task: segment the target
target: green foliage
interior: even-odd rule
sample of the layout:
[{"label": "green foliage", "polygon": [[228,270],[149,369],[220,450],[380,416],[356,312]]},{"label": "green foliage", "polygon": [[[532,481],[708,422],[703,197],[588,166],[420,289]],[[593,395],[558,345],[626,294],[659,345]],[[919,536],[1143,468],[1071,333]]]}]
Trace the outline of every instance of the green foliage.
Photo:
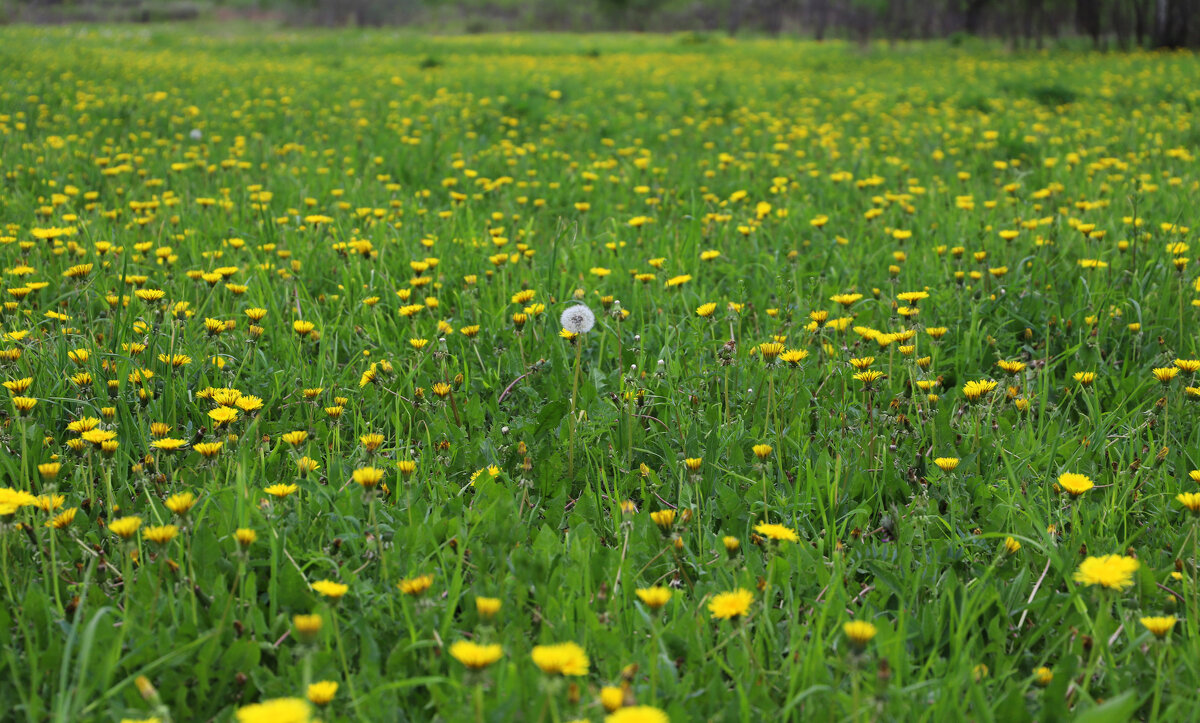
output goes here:
[{"label": "green foliage", "polygon": [[[1004,53],[988,45],[913,44],[896,50],[686,34],[427,37],[389,32],[192,32],[174,28],[0,28],[0,271],[1,474],[14,507],[0,520],[0,719],[17,721],[232,720],[241,707],[338,682],[321,720],[603,720],[602,686],[681,721],[777,719],[1174,720],[1191,718],[1200,690],[1197,526],[1176,495],[1196,490],[1197,451],[1195,238],[1197,59],[1184,54]],[[565,681],[542,674],[530,656],[536,644],[576,642],[590,657],[586,674]],[[1136,555],[1126,586],[1108,590],[1074,578],[1085,558]],[[501,644],[504,654],[479,673],[466,669],[450,646],[466,641]],[[595,326],[568,341],[558,316],[575,302],[595,311]],[[737,621],[714,620],[711,603],[740,588],[754,599]],[[1062,472],[1088,475],[1097,485],[1075,498],[1055,483]],[[1179,618],[1161,641],[1139,619],[1155,614]],[[636,591],[669,587],[672,599],[656,613]],[[858,647],[843,625],[870,622],[876,635]],[[324,622],[310,640],[293,617],[313,612]],[[122,540],[120,518],[137,515],[142,527]],[[477,608],[481,596],[503,601],[494,618]],[[181,514],[170,497],[188,491],[197,502]],[[321,593],[320,580],[347,585],[343,598]],[[1163,383],[1151,370],[1184,369]]]}]

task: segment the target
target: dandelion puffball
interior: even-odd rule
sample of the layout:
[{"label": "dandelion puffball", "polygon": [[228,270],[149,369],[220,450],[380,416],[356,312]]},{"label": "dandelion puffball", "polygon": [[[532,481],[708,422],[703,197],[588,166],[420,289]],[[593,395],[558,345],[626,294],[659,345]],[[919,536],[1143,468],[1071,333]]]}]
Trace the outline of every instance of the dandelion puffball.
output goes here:
[{"label": "dandelion puffball", "polygon": [[586,305],[578,304],[570,307],[563,312],[560,318],[560,322],[563,328],[575,334],[585,333],[589,331],[593,328],[595,321],[594,313]]}]

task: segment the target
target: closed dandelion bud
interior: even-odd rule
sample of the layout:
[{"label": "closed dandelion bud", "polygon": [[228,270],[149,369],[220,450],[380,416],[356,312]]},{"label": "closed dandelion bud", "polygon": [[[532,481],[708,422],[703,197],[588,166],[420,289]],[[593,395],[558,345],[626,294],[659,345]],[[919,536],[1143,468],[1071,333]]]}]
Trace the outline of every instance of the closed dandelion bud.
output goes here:
[{"label": "closed dandelion bud", "polygon": [[577,683],[571,682],[568,687],[567,696],[568,701],[572,706],[578,703],[580,699],[580,688]]},{"label": "closed dandelion bud", "polygon": [[301,642],[312,642],[320,632],[323,622],[321,616],[317,614],[305,615],[302,614],[293,616],[293,628],[295,629],[297,637]]},{"label": "closed dandelion bud", "polygon": [[738,538],[731,536],[723,536],[722,541],[723,545],[727,553],[731,558],[737,556],[740,550],[740,541]]},{"label": "closed dandelion bud", "polygon": [[843,626],[843,633],[850,642],[856,649],[861,650],[877,635],[877,629],[875,625],[866,621],[848,621]]},{"label": "closed dandelion bud", "polygon": [[257,538],[257,534],[253,529],[245,528],[239,528],[234,532],[234,537],[241,549],[246,549],[255,542]]},{"label": "closed dandelion bud", "polygon": [[496,616],[500,609],[502,604],[500,599],[488,597],[476,597],[475,600],[477,613],[485,620],[490,620]]},{"label": "closed dandelion bud", "polygon": [[158,697],[157,691],[149,679],[144,676],[138,676],[135,680],[135,684],[140,694],[145,701],[152,702],[156,701]]},{"label": "closed dandelion bud", "polygon": [[612,686],[605,686],[600,689],[599,698],[602,706],[609,714],[622,707],[624,699],[624,692],[620,687]]}]

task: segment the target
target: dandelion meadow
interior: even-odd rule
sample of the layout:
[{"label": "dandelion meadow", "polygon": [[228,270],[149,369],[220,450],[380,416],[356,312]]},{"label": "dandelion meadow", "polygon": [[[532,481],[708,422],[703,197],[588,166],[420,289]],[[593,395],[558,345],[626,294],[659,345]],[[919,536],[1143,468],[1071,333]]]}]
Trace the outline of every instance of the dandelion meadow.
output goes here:
[{"label": "dandelion meadow", "polygon": [[391,32],[0,28],[0,371],[1,719],[8,721],[606,721],[1191,719],[1200,700],[1198,273],[1200,63],[1189,53],[1008,52],[987,45],[899,44],[893,47],[689,36],[496,36],[425,38]]}]

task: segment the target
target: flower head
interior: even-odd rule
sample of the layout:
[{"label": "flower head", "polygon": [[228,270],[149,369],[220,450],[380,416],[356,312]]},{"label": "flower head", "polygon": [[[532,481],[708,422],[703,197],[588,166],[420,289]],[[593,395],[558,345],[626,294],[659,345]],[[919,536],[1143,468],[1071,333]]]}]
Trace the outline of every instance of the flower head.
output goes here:
[{"label": "flower head", "polygon": [[968,381],[963,388],[963,396],[970,402],[976,402],[996,388],[997,382],[988,380]]},{"label": "flower head", "polygon": [[668,532],[674,523],[676,516],[676,511],[671,509],[657,511],[650,513],[651,519],[664,533]]},{"label": "flower head", "polygon": [[1061,488],[1073,496],[1078,497],[1094,487],[1094,484],[1090,478],[1085,475],[1073,473],[1063,473],[1058,478],[1058,483]]},{"label": "flower head", "polygon": [[958,458],[944,457],[934,458],[934,464],[944,472],[951,472],[956,469],[960,461]]},{"label": "flower head", "polygon": [[1088,586],[1099,585],[1107,589],[1122,590],[1133,585],[1133,575],[1139,567],[1139,561],[1135,558],[1118,555],[1107,555],[1098,557],[1088,557],[1080,565],[1074,576],[1075,582]]},{"label": "flower head", "polygon": [[489,619],[495,616],[499,611],[502,605],[501,599],[497,598],[480,596],[475,598],[476,608],[478,614],[485,619]]},{"label": "flower head", "polygon": [[396,586],[402,593],[413,596],[417,596],[423,593],[431,587],[434,578],[432,574],[425,574],[401,580]]},{"label": "flower head", "polygon": [[875,625],[866,621],[857,620],[846,622],[843,626],[843,632],[853,645],[859,648],[865,647],[877,634],[877,629]]},{"label": "flower head", "polygon": [[619,708],[605,717],[604,723],[669,723],[669,716],[663,711],[653,706],[639,705]]},{"label": "flower head", "polygon": [[591,309],[582,304],[576,304],[563,311],[560,317],[560,321],[562,328],[574,334],[579,334],[588,332],[593,328],[595,321],[595,316]]},{"label": "flower head", "polygon": [[304,641],[312,641],[320,631],[323,623],[321,616],[317,614],[299,614],[294,616],[292,622],[299,638]]},{"label": "flower head", "polygon": [[640,588],[635,591],[642,603],[654,610],[658,610],[666,604],[672,596],[672,591],[668,588],[657,586],[646,588]]},{"label": "flower head", "polygon": [[111,531],[123,539],[128,539],[134,535],[142,524],[142,518],[135,516],[127,516],[110,521],[108,526]]},{"label": "flower head", "polygon": [[1156,368],[1152,369],[1152,375],[1156,380],[1165,385],[1170,383],[1180,371],[1179,367],[1173,366],[1171,367]]},{"label": "flower head", "polygon": [[1178,619],[1173,616],[1160,616],[1158,617],[1142,617],[1139,622],[1159,639],[1163,638],[1171,631]]},{"label": "flower head", "polygon": [[708,606],[710,612],[713,619],[735,619],[746,614],[754,600],[753,593],[743,588],[739,588],[731,592],[722,593],[713,597]]},{"label": "flower head", "polygon": [[758,533],[774,541],[798,542],[799,538],[795,531],[783,525],[763,522],[756,525],[755,530]]},{"label": "flower head", "polygon": [[336,601],[345,595],[349,589],[348,585],[325,579],[312,583],[311,587],[314,591],[323,596]]},{"label": "flower head", "polygon": [[21,491],[5,487],[7,488],[0,488],[0,516],[13,514],[22,507],[36,504],[36,497],[27,492]]},{"label": "flower head", "polygon": [[503,650],[500,644],[481,645],[463,639],[452,644],[449,649],[451,656],[470,669],[480,670],[498,661],[503,655]]},{"label": "flower head", "polygon": [[1176,495],[1176,500],[1194,515],[1200,515],[1200,493],[1190,492]]},{"label": "flower head", "polygon": [[309,701],[315,705],[320,706],[326,705],[332,701],[339,687],[338,681],[319,681],[309,685],[306,693]]},{"label": "flower head", "polygon": [[575,676],[582,676],[587,674],[589,667],[589,660],[584,650],[572,641],[558,644],[535,646],[531,653],[533,661],[544,673],[552,675]]},{"label": "flower head", "polygon": [[160,525],[148,527],[143,531],[143,538],[161,545],[165,545],[175,538],[178,533],[178,527],[174,525]]},{"label": "flower head", "polygon": [[307,702],[299,698],[279,698],[241,707],[236,711],[236,719],[238,723],[308,723],[311,719],[311,708]]}]

